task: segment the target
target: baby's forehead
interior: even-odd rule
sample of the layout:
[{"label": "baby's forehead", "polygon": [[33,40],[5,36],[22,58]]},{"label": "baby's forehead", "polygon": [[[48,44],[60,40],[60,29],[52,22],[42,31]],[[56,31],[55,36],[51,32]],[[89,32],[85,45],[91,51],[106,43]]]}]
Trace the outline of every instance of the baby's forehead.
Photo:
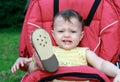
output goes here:
[{"label": "baby's forehead", "polygon": [[71,20],[66,20],[61,16],[55,18],[57,19],[54,21],[54,27],[63,27],[61,26],[66,27],[64,26],[75,27],[73,28],[77,27],[81,28],[82,26],[81,22],[76,18],[74,17],[69,19]]},{"label": "baby's forehead", "polygon": [[57,16],[57,18],[56,16],[54,20],[57,21],[62,21],[60,20],[64,21],[65,20],[64,17],[61,16]]},{"label": "baby's forehead", "polygon": [[80,22],[78,18],[76,17],[72,17],[66,18],[62,16],[57,16],[56,18],[55,16],[54,22],[59,21],[57,22],[62,21],[72,22],[72,20]]}]

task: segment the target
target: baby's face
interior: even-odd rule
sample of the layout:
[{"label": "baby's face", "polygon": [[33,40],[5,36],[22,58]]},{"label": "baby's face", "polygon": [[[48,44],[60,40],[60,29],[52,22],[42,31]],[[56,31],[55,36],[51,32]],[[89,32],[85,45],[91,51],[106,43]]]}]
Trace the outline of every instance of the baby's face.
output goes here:
[{"label": "baby's face", "polygon": [[61,17],[60,16],[56,18],[54,22],[53,33],[52,31],[53,35],[53,36],[58,46],[67,50],[74,48],[78,45],[80,41],[83,36],[82,25],[78,20],[77,18],[71,18],[70,21],[72,22],[66,21]]}]

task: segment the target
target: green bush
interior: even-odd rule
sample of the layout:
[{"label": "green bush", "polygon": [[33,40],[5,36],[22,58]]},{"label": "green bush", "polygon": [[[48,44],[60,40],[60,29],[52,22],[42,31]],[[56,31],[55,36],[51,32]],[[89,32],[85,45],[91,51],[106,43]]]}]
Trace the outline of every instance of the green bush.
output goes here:
[{"label": "green bush", "polygon": [[0,0],[0,26],[1,28],[16,27],[22,27],[23,22],[24,18],[24,10],[26,3],[27,0],[7,0],[3,1],[5,0]]}]

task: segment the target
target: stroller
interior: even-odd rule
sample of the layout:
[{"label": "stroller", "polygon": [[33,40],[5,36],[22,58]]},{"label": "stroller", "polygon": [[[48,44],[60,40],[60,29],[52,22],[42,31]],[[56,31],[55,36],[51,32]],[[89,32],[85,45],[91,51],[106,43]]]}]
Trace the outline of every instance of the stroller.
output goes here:
[{"label": "stroller", "polygon": [[[116,64],[119,68],[119,58],[120,46],[119,48],[120,42],[120,16],[120,10],[119,12],[120,6],[119,8],[120,3],[115,3],[120,1],[116,0],[68,0],[31,0],[28,7],[25,18],[22,30],[20,41],[20,48],[19,46],[20,56],[23,57],[32,57],[33,52],[34,50],[31,44],[30,40],[30,36],[34,29],[41,27],[47,31],[50,35],[52,40],[52,44],[55,46],[56,45],[54,41],[52,35],[51,37],[52,22],[55,15],[57,13],[60,11],[67,9],[71,9],[75,10],[82,15],[82,16],[85,21],[85,28],[84,26],[85,35],[82,41],[78,46],[88,47],[101,57],[113,63],[117,63]],[[108,78],[106,75],[99,71],[89,66],[81,66],[69,67],[61,66],[57,72],[53,73],[51,73],[36,71],[30,74],[28,74],[23,77],[22,82],[38,82],[36,81],[43,82],[48,82],[54,80],[52,79],[71,80],[90,80],[90,82],[111,82],[112,79]]]}]

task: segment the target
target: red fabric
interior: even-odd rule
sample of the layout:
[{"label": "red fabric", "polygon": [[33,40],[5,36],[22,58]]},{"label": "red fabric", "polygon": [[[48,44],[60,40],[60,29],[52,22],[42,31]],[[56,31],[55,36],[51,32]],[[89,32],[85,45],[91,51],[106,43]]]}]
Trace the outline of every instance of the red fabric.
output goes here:
[{"label": "red fabric", "polygon": [[[110,0],[114,3],[113,4],[115,7],[118,13],[118,15],[120,15],[120,0]],[[120,18],[120,17],[119,17],[119,18]]]},{"label": "red fabric", "polygon": [[[80,71],[80,73],[91,74],[97,74],[105,80],[105,82],[109,82],[111,81],[107,78],[109,77],[106,77],[106,75],[99,71],[93,68],[86,66],[74,66],[72,67],[60,67],[57,72],[53,73],[51,73],[40,71],[39,70],[35,71],[32,73],[25,76],[24,77],[22,80],[22,82],[37,82],[41,80],[41,78],[42,78],[55,75],[63,73],[68,73],[75,72],[79,73]],[[90,82],[99,82],[99,80],[95,79],[88,78],[84,78],[70,77],[61,77],[57,79],[62,80],[81,80],[79,81],[83,80],[81,81],[86,80],[90,80]]]},{"label": "red fabric", "polygon": [[[30,36],[32,32],[35,28],[39,28],[38,27],[28,24],[29,21],[31,23],[37,25],[43,28],[51,34],[52,25],[53,17],[53,0],[46,1],[44,0],[31,0],[31,2],[27,11],[27,13],[25,17],[25,21],[24,22],[22,31],[20,41],[20,49],[19,47],[20,52],[20,56],[24,56],[22,57],[26,56],[31,57],[33,53],[34,50],[33,50],[30,40]],[[82,15],[84,19],[86,19],[91,7],[92,7],[94,0],[89,1],[89,0],[87,2],[90,5],[86,5],[86,7],[83,6],[87,3],[85,2],[87,1],[82,0],[84,1],[77,0],[70,2],[72,1],[68,2],[67,0],[60,0],[60,8],[59,10],[61,11],[65,9],[73,9],[77,11]],[[94,19],[98,20],[100,19],[100,15],[99,13],[95,15],[97,17]],[[55,43],[52,37],[51,36],[52,40],[54,46],[55,44]],[[83,12],[83,8],[85,8],[84,10]],[[77,6],[79,5],[80,7]],[[98,10],[100,10],[99,8]]]},{"label": "red fabric", "polygon": [[[85,35],[80,45],[89,47],[91,50],[95,50],[95,54],[96,53],[101,57],[105,59],[114,63],[117,60],[119,52],[120,52],[120,31],[120,25],[119,20],[120,22],[120,16],[118,13],[119,6],[118,4],[114,5],[115,3],[113,4],[112,0],[101,0],[101,2],[98,8],[90,25],[86,27],[85,28]],[[21,34],[19,52],[20,50],[20,56],[25,57],[31,57],[33,53],[34,50],[33,49],[30,40],[30,36],[33,30],[38,27],[28,24],[28,22],[32,23],[39,26],[43,28],[51,34],[52,25],[53,17],[53,0],[31,0],[31,2],[28,9],[23,26],[22,32]],[[64,0],[60,0],[59,7],[60,7],[59,10],[61,11],[65,9],[73,9],[77,11],[82,15],[84,19],[86,19],[90,10],[91,6],[92,7],[94,0],[76,0],[72,1]],[[51,36],[52,40],[54,46],[56,44]],[[100,39],[100,44],[97,48],[97,46],[99,43],[99,37]],[[116,5],[118,6],[116,9]],[[96,51],[95,49],[96,47]]]},{"label": "red fabric", "polygon": [[[106,60],[110,61],[114,63],[117,59],[120,51],[120,36],[119,38],[120,34],[120,30],[119,15],[117,13],[116,8],[112,3],[112,2],[108,0],[104,0],[104,1],[101,8],[102,11],[101,12],[99,10],[99,13],[101,13],[101,15],[100,20],[94,20],[94,18],[92,22],[89,27],[88,29],[86,26],[85,31],[85,35],[82,42],[81,41],[82,46],[86,46],[90,48],[92,50],[94,50],[98,44],[99,42],[99,37],[100,39],[100,44],[96,50],[95,52],[99,55],[97,56],[99,56],[105,59]],[[97,15],[97,12],[96,13]]]},{"label": "red fabric", "polygon": [[[105,59],[114,63],[117,59],[120,51],[120,22],[119,24],[120,18],[120,13],[119,9],[120,7],[118,2],[120,1],[118,0],[101,0],[101,2],[96,12],[90,25],[84,27],[85,33],[85,37],[84,35],[82,42],[78,45],[88,47],[96,53],[101,57]],[[31,44],[31,41],[30,36],[34,29],[41,27],[45,29],[51,35],[52,23],[53,19],[53,0],[31,0],[31,1],[26,14],[22,30],[20,39],[20,43],[19,52],[20,52],[19,56],[24,57],[31,57],[34,52],[34,50]],[[59,0],[59,11],[61,11],[67,9],[73,9],[80,13],[83,17],[85,19],[86,19],[93,4],[93,2],[96,0]],[[30,74],[26,76],[29,76],[25,78],[30,78],[35,75],[35,79],[37,79],[41,78],[39,74],[39,72],[42,74],[39,70]],[[56,45],[52,37],[52,35],[51,38],[54,46],[55,45]],[[63,70],[56,72],[57,73],[61,73],[62,71]],[[70,69],[74,70],[77,68],[72,68]],[[87,72],[95,72],[90,70]],[[83,69],[86,70],[87,68],[87,67]],[[38,76],[36,75],[37,73],[38,75]],[[63,69],[65,68],[60,68]],[[29,80],[31,79],[26,79]],[[26,81],[29,82],[31,81]],[[45,75],[47,75],[46,73]],[[44,72],[43,74],[44,75]]]}]

